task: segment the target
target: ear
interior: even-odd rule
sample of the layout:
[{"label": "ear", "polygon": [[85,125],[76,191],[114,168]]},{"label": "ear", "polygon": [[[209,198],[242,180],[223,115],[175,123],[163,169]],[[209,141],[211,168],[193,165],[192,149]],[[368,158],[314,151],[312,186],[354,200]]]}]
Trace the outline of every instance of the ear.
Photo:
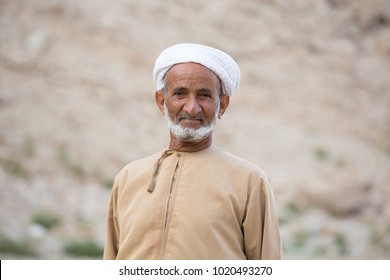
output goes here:
[{"label": "ear", "polygon": [[222,95],[221,97],[220,95],[220,110],[218,116],[218,117],[220,120],[223,114],[224,114],[226,110],[229,105],[230,101],[230,96],[226,95]]},{"label": "ear", "polygon": [[162,90],[160,90],[155,92],[155,101],[160,111],[160,112],[164,114],[164,109],[165,95]]}]

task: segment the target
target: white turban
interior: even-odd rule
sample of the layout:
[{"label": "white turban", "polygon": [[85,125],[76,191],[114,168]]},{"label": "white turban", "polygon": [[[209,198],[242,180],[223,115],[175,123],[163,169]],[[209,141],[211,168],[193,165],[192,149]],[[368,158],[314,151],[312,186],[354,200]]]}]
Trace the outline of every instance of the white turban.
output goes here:
[{"label": "white turban", "polygon": [[222,84],[222,94],[232,96],[238,88],[240,80],[240,71],[239,67],[232,57],[220,50],[207,46],[197,44],[185,43],[183,44],[177,44],[170,47],[161,52],[161,53],[156,60],[153,71],[153,77],[157,85],[157,90],[161,90],[164,86],[164,77],[169,69],[176,64],[190,62],[198,63],[206,67],[215,73],[219,78]]}]

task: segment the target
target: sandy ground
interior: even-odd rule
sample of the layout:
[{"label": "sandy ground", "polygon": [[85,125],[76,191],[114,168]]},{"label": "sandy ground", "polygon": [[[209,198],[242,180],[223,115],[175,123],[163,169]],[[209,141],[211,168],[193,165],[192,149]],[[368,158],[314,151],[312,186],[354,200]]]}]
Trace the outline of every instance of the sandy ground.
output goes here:
[{"label": "sandy ground", "polygon": [[[1,259],[24,258],[61,259],[74,257],[65,252],[65,244],[79,240],[89,240],[103,246],[105,221],[111,182],[120,168],[128,162],[164,148],[168,142],[167,126],[154,103],[154,84],[151,74],[154,61],[161,50],[174,43],[189,42],[208,44],[230,53],[239,63],[242,73],[241,85],[227,112],[216,128],[214,143],[261,166],[270,175],[277,202],[286,259],[390,259],[390,253],[390,36],[390,0],[381,0],[259,1],[251,0],[205,1],[116,1],[2,0],[0,7],[0,244],[10,240],[18,244],[33,244],[34,256],[18,255],[0,248]],[[61,221],[53,228],[45,228],[36,219],[42,212]]]}]

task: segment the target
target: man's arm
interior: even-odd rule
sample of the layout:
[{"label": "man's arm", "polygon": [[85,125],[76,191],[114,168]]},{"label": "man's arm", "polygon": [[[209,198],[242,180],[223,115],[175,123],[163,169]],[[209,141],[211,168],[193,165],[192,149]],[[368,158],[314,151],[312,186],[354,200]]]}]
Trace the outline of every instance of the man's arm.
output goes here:
[{"label": "man's arm", "polygon": [[246,215],[243,223],[244,239],[245,252],[248,259],[282,259],[282,247],[277,214],[272,188],[266,176],[263,176],[258,179],[252,188],[248,198]]},{"label": "man's arm", "polygon": [[117,201],[118,188],[116,182],[118,181],[115,179],[114,185],[111,193],[109,207],[106,228],[106,234],[104,250],[103,259],[106,260],[112,260],[116,259],[118,251],[119,235],[119,229],[117,221],[117,215],[116,211]]}]

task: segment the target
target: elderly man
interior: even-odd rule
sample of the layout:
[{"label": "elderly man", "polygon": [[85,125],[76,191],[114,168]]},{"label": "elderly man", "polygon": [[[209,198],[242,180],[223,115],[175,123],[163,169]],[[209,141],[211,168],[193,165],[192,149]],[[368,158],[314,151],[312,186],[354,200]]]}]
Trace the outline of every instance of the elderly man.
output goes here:
[{"label": "elderly man", "polygon": [[217,147],[212,144],[212,133],[217,120],[221,118],[229,105],[230,98],[238,88],[240,77],[239,67],[229,55],[217,49],[197,44],[176,44],[163,51],[156,60],[153,75],[157,85],[155,96],[157,106],[167,120],[170,131],[170,141],[169,148],[150,156],[130,163],[121,170],[115,179],[110,201],[104,259],[280,259],[282,255],[280,235],[273,193],[266,175],[260,168]]}]

